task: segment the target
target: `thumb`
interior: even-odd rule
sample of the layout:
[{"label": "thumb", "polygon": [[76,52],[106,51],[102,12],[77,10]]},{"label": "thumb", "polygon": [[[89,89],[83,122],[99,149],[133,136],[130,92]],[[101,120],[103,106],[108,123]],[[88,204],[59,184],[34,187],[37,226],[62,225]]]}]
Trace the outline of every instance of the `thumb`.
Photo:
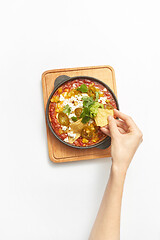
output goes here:
[{"label": "thumb", "polygon": [[119,134],[119,133],[116,123],[115,119],[111,116],[108,116],[108,123],[111,136],[113,138]]}]

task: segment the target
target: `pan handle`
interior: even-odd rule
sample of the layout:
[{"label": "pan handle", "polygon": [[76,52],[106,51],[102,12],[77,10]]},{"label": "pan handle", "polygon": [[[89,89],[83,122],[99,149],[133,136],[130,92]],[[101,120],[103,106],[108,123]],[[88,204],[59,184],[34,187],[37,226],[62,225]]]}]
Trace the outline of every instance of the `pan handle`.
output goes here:
[{"label": "pan handle", "polygon": [[55,89],[58,85],[63,83],[69,80],[71,78],[69,76],[65,75],[61,75],[57,77],[54,83],[54,87]]}]

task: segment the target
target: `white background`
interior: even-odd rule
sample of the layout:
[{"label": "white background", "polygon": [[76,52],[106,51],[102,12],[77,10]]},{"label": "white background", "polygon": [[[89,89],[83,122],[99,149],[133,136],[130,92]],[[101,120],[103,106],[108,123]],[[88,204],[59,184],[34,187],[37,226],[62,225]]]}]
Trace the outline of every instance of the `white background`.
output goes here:
[{"label": "white background", "polygon": [[48,155],[46,132],[41,83],[41,74],[46,70],[60,68],[101,65],[110,65],[115,69],[120,110],[132,116],[144,134],[144,141],[136,154],[128,172],[125,184],[123,199],[121,225],[121,240],[160,240],[160,195],[159,118],[160,75],[159,71],[160,59],[160,40],[159,29],[160,17],[158,0],[112,1],[101,0],[97,1],[55,0],[14,0],[1,1],[0,1],[0,112],[0,135],[1,139],[0,160],[0,239],[7,240],[11,239],[22,240],[87,240],[93,223],[108,179],[111,163],[111,159],[101,159],[56,165],[50,162]]}]

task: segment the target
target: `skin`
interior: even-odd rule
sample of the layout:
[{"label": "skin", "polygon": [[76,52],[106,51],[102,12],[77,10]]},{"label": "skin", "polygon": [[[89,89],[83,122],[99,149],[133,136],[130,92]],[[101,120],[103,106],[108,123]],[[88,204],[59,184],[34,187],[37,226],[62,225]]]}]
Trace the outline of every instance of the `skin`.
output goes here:
[{"label": "skin", "polygon": [[108,125],[100,129],[106,134],[111,137],[111,147],[112,165],[109,180],[106,188],[104,194],[97,216],[90,235],[89,240],[120,240],[120,222],[121,206],[123,190],[124,183],[127,171],[128,168],[136,151],[143,139],[142,133],[139,129],[135,123],[132,118],[124,114],[117,110],[114,110],[114,115],[119,118],[119,120],[115,119],[111,116],[108,117]]}]

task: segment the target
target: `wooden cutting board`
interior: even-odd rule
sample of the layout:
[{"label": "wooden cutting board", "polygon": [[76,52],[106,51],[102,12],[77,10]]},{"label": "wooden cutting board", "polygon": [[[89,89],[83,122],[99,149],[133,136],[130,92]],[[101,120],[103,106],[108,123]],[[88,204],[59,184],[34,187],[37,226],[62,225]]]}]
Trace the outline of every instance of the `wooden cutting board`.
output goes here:
[{"label": "wooden cutting board", "polygon": [[[115,78],[115,74],[113,68],[109,66],[95,66],[93,67],[82,67],[78,68],[58,69],[45,71],[42,75],[42,83],[44,103],[44,108],[46,112],[46,109],[47,101],[51,93],[54,88],[54,82],[57,77],[61,75],[67,75],[71,77],[76,76],[89,76],[94,77],[104,82],[105,83],[112,89],[116,96],[117,96],[116,84]],[[47,132],[48,148],[50,160],[56,163],[68,162],[73,161],[93,159],[99,158],[110,157],[110,146],[108,149],[104,149],[104,150],[96,148],[86,149],[77,149],[67,146],[59,141],[51,132],[46,121]]]}]

